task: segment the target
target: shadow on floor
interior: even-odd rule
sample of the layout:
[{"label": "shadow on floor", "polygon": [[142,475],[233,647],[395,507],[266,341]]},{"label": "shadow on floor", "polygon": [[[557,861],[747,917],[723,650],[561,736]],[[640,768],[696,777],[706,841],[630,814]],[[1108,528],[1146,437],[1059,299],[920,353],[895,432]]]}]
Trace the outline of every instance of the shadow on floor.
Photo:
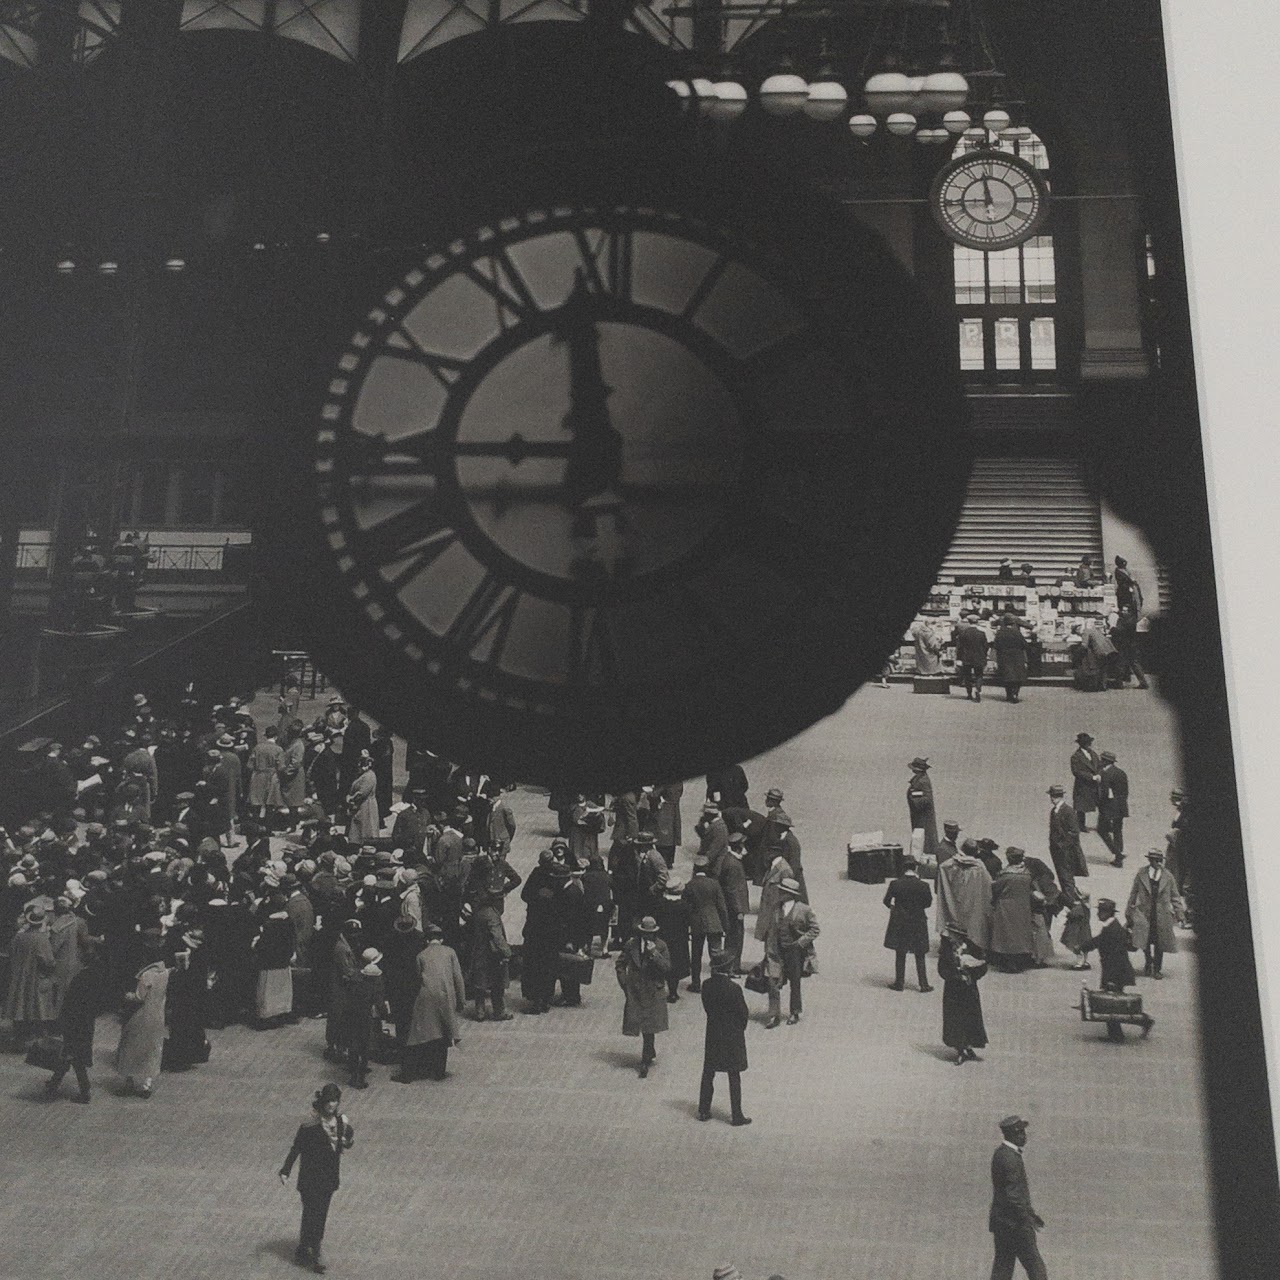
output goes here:
[{"label": "shadow on floor", "polygon": [[638,1069],[640,1054],[637,1046],[637,1051],[633,1053],[610,1049],[596,1049],[594,1056],[600,1061],[617,1068],[623,1068],[634,1071]]},{"label": "shadow on floor", "polygon": [[954,1063],[956,1051],[938,1043],[921,1044],[917,1043],[912,1046],[916,1052],[930,1056],[941,1062]]},{"label": "shadow on floor", "polygon": [[680,1112],[689,1117],[696,1118],[698,1111],[698,1105],[696,1100],[669,1098],[666,1104],[673,1109]]},{"label": "shadow on floor", "polygon": [[293,1263],[297,1246],[297,1240],[295,1236],[287,1239],[279,1239],[264,1243],[259,1245],[256,1251],[259,1256],[268,1255],[276,1257],[284,1261]]}]

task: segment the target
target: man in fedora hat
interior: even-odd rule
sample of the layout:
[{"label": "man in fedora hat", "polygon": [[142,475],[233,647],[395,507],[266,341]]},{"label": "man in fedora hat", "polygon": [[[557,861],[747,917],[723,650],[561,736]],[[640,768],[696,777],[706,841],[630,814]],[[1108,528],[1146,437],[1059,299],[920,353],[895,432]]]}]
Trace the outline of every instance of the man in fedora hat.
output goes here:
[{"label": "man in fedora hat", "polygon": [[1088,876],[1087,864],[1080,842],[1080,826],[1076,813],[1066,802],[1064,788],[1056,783],[1047,788],[1051,806],[1049,821],[1049,850],[1059,884],[1064,893],[1075,896],[1075,876]]},{"label": "man in fedora hat", "polygon": [[1087,832],[1087,815],[1098,810],[1100,775],[1102,764],[1100,754],[1093,750],[1093,737],[1085,731],[1076,735],[1077,747],[1070,759],[1070,766],[1073,777],[1073,787],[1072,802],[1081,832]]},{"label": "man in fedora hat", "polygon": [[[708,953],[721,950],[724,937],[728,930],[728,910],[720,883],[712,876],[710,862],[705,855],[700,854],[694,858],[692,878],[682,892],[690,911],[691,950],[691,978],[689,989],[694,992],[700,991],[704,946]],[[728,857],[728,846],[726,842],[724,857]]]},{"label": "man in fedora hat", "polygon": [[355,977],[349,1008],[349,1019],[347,1039],[351,1086],[360,1089],[367,1088],[371,1042],[380,1029],[382,1019],[389,1019],[391,1015],[387,1000],[382,968],[383,954],[373,946],[364,950],[361,957],[362,966]]},{"label": "man in fedora hat", "polygon": [[743,991],[732,980],[733,958],[730,952],[716,951],[711,954],[711,974],[702,989],[702,1001],[706,1018],[703,1070],[700,1087],[697,1117],[702,1122],[710,1119],[716,1073],[724,1072],[728,1074],[731,1109],[731,1124],[738,1128],[752,1122],[742,1111],[741,1074],[748,1067],[745,1039],[745,1029],[750,1019]]},{"label": "man in fedora hat", "polygon": [[1129,816],[1128,798],[1129,794],[1129,782],[1127,773],[1116,762],[1117,758],[1114,752],[1104,750],[1100,755],[1097,832],[1112,854],[1114,866],[1123,866],[1124,858],[1123,825],[1124,819]]},{"label": "man in fedora hat", "polygon": [[1012,1280],[1015,1262],[1021,1262],[1029,1280],[1047,1280],[1047,1270],[1038,1248],[1036,1233],[1045,1224],[1032,1206],[1023,1158],[1027,1137],[1028,1121],[1017,1115],[1010,1115],[998,1122],[1003,1140],[992,1155],[991,1172],[993,1193],[989,1216],[989,1230],[993,1233],[995,1253],[990,1280]]},{"label": "man in fedora hat", "polygon": [[718,804],[708,801],[703,807],[701,817],[695,825],[695,832],[699,838],[698,855],[706,859],[712,875],[717,874],[720,863],[727,849],[729,832]]},{"label": "man in fedora hat", "polygon": [[666,976],[672,964],[668,949],[659,936],[659,927],[654,917],[647,914],[638,921],[636,934],[627,941],[616,964],[617,981],[625,994],[622,1034],[642,1037],[642,1056],[638,1077],[645,1079],[656,1057],[655,1036],[668,1029],[668,1013],[666,995]]},{"label": "man in fedora hat", "polygon": [[723,947],[734,957],[734,972],[740,971],[745,929],[745,916],[750,912],[750,898],[745,860],[747,848],[745,832],[731,832],[726,856],[722,862],[718,878],[724,897],[728,921]]},{"label": "man in fedora hat", "polygon": [[909,764],[912,774],[907,791],[910,827],[913,834],[918,831],[923,833],[919,855],[936,860],[938,843],[937,824],[931,780],[928,775],[929,763],[928,758],[917,756]]},{"label": "man in fedora hat", "polygon": [[351,1149],[354,1139],[353,1130],[345,1115],[339,1113],[341,1091],[336,1084],[328,1083],[316,1092],[313,1102],[314,1118],[300,1126],[278,1176],[282,1184],[286,1185],[295,1161],[300,1161],[297,1188],[302,1201],[302,1217],[299,1242],[293,1258],[297,1264],[310,1267],[316,1274],[323,1274],[327,1268],[320,1260],[320,1249],[325,1229],[330,1200],[340,1184],[340,1165],[343,1152]]},{"label": "man in fedora hat", "polygon": [[929,948],[927,911],[932,903],[932,893],[928,885],[918,878],[916,858],[909,855],[903,858],[901,874],[890,883],[883,900],[890,913],[883,946],[895,952],[895,979],[889,986],[896,991],[904,991],[907,954],[913,954],[915,961],[919,990],[923,993],[933,990],[928,981],[925,961]]},{"label": "man in fedora hat", "polygon": [[765,936],[765,971],[768,982],[769,1017],[765,1028],[774,1029],[781,1022],[781,988],[785,981],[789,986],[789,1007],[788,1026],[799,1022],[803,1011],[801,987],[807,962],[812,962],[814,943],[820,932],[816,916],[811,907],[800,901],[801,886],[794,878],[786,877],[778,885],[778,900]]},{"label": "man in fedora hat", "polygon": [[1148,866],[1135,876],[1124,916],[1132,934],[1133,949],[1143,951],[1145,958],[1144,975],[1161,980],[1164,953],[1176,951],[1175,921],[1181,921],[1186,910],[1171,873],[1164,867],[1164,852],[1154,847],[1147,852]]}]

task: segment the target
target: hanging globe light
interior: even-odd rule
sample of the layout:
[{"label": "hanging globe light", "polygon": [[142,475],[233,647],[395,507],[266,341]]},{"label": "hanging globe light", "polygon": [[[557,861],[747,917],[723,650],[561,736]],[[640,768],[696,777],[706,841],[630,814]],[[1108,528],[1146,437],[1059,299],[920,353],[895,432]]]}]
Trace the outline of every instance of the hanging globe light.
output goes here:
[{"label": "hanging globe light", "polygon": [[915,116],[906,112],[894,112],[889,115],[886,121],[886,129],[895,136],[910,136],[915,130],[917,121]]},{"label": "hanging globe light", "polygon": [[175,256],[167,259],[164,263],[165,270],[172,273],[178,273],[184,270],[186,266],[185,259]]},{"label": "hanging globe light", "polygon": [[76,268],[76,263],[71,259],[67,258],[59,261],[55,264],[55,270],[61,274],[70,274],[74,272]]},{"label": "hanging globe light", "polygon": [[106,260],[98,263],[98,270],[101,274],[108,275],[113,275],[118,273],[119,269],[119,265],[116,261],[110,260]]},{"label": "hanging globe light", "polygon": [[767,114],[780,118],[794,116],[802,110],[809,97],[809,86],[803,78],[791,70],[782,70],[767,77],[761,85],[759,93],[761,105]]},{"label": "hanging globe light", "polygon": [[1002,131],[1001,137],[1005,139],[1017,142],[1028,141],[1033,137],[1032,131],[1027,125],[1014,125]]},{"label": "hanging globe light", "polygon": [[856,137],[864,139],[869,137],[875,132],[878,122],[874,116],[866,113],[852,115],[849,121],[848,126],[852,134]]},{"label": "hanging globe light", "polygon": [[819,121],[831,121],[842,115],[848,104],[848,93],[842,84],[833,79],[822,79],[815,81],[809,85],[807,100],[803,108],[804,113],[808,118]]},{"label": "hanging globe light", "polygon": [[949,140],[951,135],[943,128],[924,128],[917,131],[916,137],[918,142],[925,145],[938,145]]},{"label": "hanging globe light", "polygon": [[924,75],[907,75],[908,96],[906,104],[902,109],[907,112],[918,116],[927,110],[925,95],[924,91],[926,78]]},{"label": "hanging globe light", "polygon": [[891,113],[906,111],[911,100],[911,83],[906,75],[897,71],[881,71],[869,77],[864,87],[864,95],[868,109],[876,115],[887,115]]},{"label": "hanging globe light", "polygon": [[999,133],[1008,128],[1011,123],[1009,113],[1002,108],[995,107],[988,110],[983,117],[983,123],[987,130],[995,133]]},{"label": "hanging globe light", "polygon": [[942,114],[962,108],[967,100],[969,91],[969,83],[959,71],[951,70],[941,70],[928,75],[924,80],[922,96],[923,100],[923,109],[928,112]]},{"label": "hanging globe light", "polygon": [[962,110],[953,110],[945,113],[942,120],[943,127],[949,134],[962,134],[968,129],[971,123],[971,119],[968,113]]},{"label": "hanging globe light", "polygon": [[748,105],[748,95],[744,86],[735,81],[726,79],[713,84],[713,96],[707,99],[703,105],[703,109],[710,118],[718,120],[733,120],[744,113]]},{"label": "hanging globe light", "polygon": [[983,127],[979,125],[970,127],[965,129],[962,136],[966,139],[975,142],[985,142],[987,139],[987,130]]}]

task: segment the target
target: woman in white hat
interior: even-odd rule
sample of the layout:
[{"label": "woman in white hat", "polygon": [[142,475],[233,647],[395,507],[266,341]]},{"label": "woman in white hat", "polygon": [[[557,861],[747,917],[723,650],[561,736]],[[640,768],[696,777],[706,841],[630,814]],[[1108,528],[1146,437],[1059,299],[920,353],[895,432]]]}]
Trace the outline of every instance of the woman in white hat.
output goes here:
[{"label": "woman in white hat", "polygon": [[366,751],[359,755],[355,779],[346,797],[346,805],[349,816],[347,831],[348,840],[357,843],[378,839],[381,825],[377,799],[377,781],[373,768],[372,759]]}]

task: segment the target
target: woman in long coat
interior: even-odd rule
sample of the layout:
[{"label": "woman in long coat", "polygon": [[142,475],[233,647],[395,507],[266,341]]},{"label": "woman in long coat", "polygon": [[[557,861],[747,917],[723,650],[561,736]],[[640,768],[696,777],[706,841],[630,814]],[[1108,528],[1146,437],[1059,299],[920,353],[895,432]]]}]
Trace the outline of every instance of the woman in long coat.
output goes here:
[{"label": "woman in long coat", "polygon": [[88,924],[84,918],[72,913],[70,899],[60,896],[55,902],[55,913],[50,926],[50,941],[55,961],[53,977],[53,994],[56,1017],[60,1015],[62,1004],[75,975],[84,967],[89,957],[90,945]]},{"label": "woman in long coat", "polygon": [[358,843],[377,840],[381,826],[377,798],[377,780],[373,771],[371,758],[363,752],[359,760],[359,770],[346,797],[346,806],[349,816],[347,831],[348,840]]},{"label": "woman in long coat", "polygon": [[56,963],[43,908],[33,903],[25,910],[22,926],[11,940],[9,949],[10,973],[4,1015],[14,1023],[15,1036],[20,1041],[40,1033],[42,1026],[55,1018],[54,972]]},{"label": "woman in long coat", "polygon": [[397,1083],[408,1083],[424,1075],[432,1080],[446,1079],[448,1049],[459,1042],[459,1017],[465,1005],[465,985],[458,955],[443,942],[443,931],[438,925],[428,924],[425,929],[426,945],[416,959],[419,985],[408,1032],[401,1073],[393,1078]]},{"label": "woman in long coat", "polygon": [[285,754],[283,749],[276,740],[277,730],[275,726],[267,726],[262,739],[250,750],[248,758],[249,777],[248,790],[248,805],[260,816],[264,816],[266,810],[280,808],[283,804],[279,777]]},{"label": "woman in long coat", "polygon": [[288,724],[283,741],[283,756],[279,769],[279,782],[282,804],[289,808],[299,808],[305,803],[307,794],[306,757],[306,745],[303,722],[295,719]]},{"label": "woman in long coat", "polygon": [[937,970],[944,983],[943,1000],[943,1043],[956,1051],[956,1065],[979,1060],[974,1050],[988,1044],[983,1017],[978,983],[988,970],[980,951],[959,926],[950,925],[941,943]]},{"label": "woman in long coat", "polygon": [[391,934],[387,941],[382,965],[385,989],[397,1041],[402,1050],[406,1041],[419,985],[417,958],[425,945],[425,935],[410,916],[400,916],[396,920]]},{"label": "woman in long coat", "polygon": [[678,983],[691,974],[691,908],[683,897],[685,885],[678,878],[669,878],[662,895],[654,904],[653,909],[659,928],[659,936],[666,945],[671,963],[666,976],[669,1004],[678,1001]]},{"label": "woman in long coat", "polygon": [[46,1084],[46,1094],[51,1097],[57,1096],[68,1069],[74,1070],[79,1090],[78,1103],[90,1102],[90,1082],[87,1069],[93,1065],[92,1055],[96,1017],[101,1000],[102,967],[93,962],[93,943],[91,939],[86,951],[87,961],[71,980],[63,995],[59,1020],[59,1029],[63,1038],[62,1060]]},{"label": "woman in long coat", "polygon": [[143,1098],[151,1096],[155,1079],[159,1076],[165,1035],[165,1015],[169,973],[160,954],[158,942],[148,942],[144,954],[144,962],[137,974],[136,987],[124,997],[130,1009],[123,1024],[116,1054],[117,1072],[124,1077],[126,1092],[135,1092]]},{"label": "woman in long coat", "polygon": [[[1164,952],[1177,952],[1177,943],[1174,929],[1175,921],[1183,917],[1185,910],[1184,902],[1176,887],[1172,873],[1163,867],[1164,853],[1154,848],[1147,853],[1149,867],[1136,874],[1126,908],[1125,919],[1131,931],[1133,949],[1145,953],[1145,974],[1161,977]],[[1153,882],[1150,871],[1160,869],[1159,880]]]},{"label": "woman in long coat", "polygon": [[1020,852],[1009,849],[1010,863],[993,882],[991,892],[994,908],[989,949],[993,965],[1002,972],[1022,972],[1031,966],[1034,951],[1032,909],[1033,880]]},{"label": "woman in long coat", "polygon": [[172,946],[167,1006],[169,1030],[162,1057],[164,1070],[183,1070],[209,1060],[210,1048],[206,1033],[209,1009],[209,952],[202,929],[186,929]]},{"label": "woman in long coat", "polygon": [[992,642],[996,657],[998,678],[1005,688],[1007,701],[1018,702],[1020,690],[1027,677],[1027,642],[1015,618],[1011,616],[1003,619]]},{"label": "woman in long coat", "polygon": [[286,910],[282,895],[272,894],[268,902],[269,913],[262,922],[253,946],[257,978],[255,1005],[256,1022],[259,1028],[280,1024],[292,1011],[292,964],[296,943],[294,925]]},{"label": "woman in long coat", "polygon": [[647,916],[638,921],[638,933],[628,940],[616,963],[617,978],[625,996],[622,1031],[624,1035],[642,1037],[642,1057],[639,1073],[641,1079],[646,1078],[651,1065],[656,1058],[655,1035],[668,1029],[668,1014],[666,997],[666,977],[672,963],[666,944],[659,937],[659,928],[653,917]]}]

